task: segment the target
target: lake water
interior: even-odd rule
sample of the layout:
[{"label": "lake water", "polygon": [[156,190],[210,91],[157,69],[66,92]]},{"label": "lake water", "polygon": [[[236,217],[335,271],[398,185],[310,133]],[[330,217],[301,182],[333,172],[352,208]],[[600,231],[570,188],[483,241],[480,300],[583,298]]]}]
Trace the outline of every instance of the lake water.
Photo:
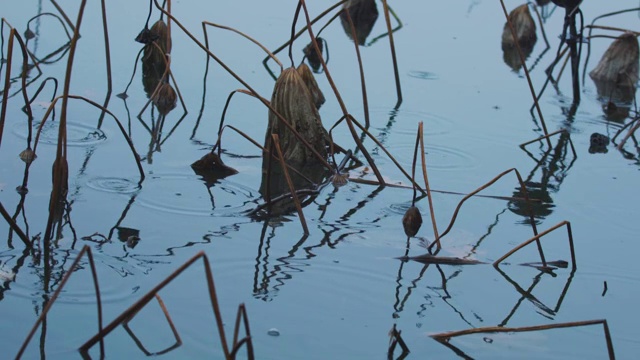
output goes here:
[{"label": "lake water", "polygon": [[[261,202],[261,151],[236,133],[224,131],[222,160],[240,173],[211,182],[193,172],[189,165],[207,153],[216,141],[220,118],[229,92],[244,87],[201,49],[172,22],[171,70],[184,101],[164,118],[149,107],[137,118],[147,100],[137,54],[143,46],[133,40],[145,24],[149,3],[111,0],[107,5],[113,91],[108,95],[104,39],[99,1],[87,2],[72,72],[70,93],[104,104],[122,122],[141,158],[145,179],[140,185],[135,161],[113,118],[79,100],[70,100],[68,114],[69,208],[49,252],[29,253],[5,220],[0,221],[0,282],[0,343],[6,355],[13,357],[84,244],[92,247],[102,296],[105,323],[109,323],[191,257],[203,250],[210,262],[227,339],[231,341],[238,304],[246,304],[256,359],[386,359],[390,330],[395,325],[411,352],[408,358],[599,359],[609,356],[602,325],[513,333],[484,333],[452,338],[447,347],[430,337],[436,333],[496,326],[513,328],[607,319],[617,358],[630,359],[640,353],[637,300],[640,296],[640,271],[637,215],[640,147],[630,138],[621,151],[616,149],[626,130],[602,153],[589,152],[591,134],[600,133],[612,138],[636,115],[633,104],[616,104],[622,116],[607,115],[593,80],[585,75],[579,107],[573,109],[569,64],[556,87],[548,85],[539,102],[549,132],[565,129],[569,135],[551,137],[551,153],[544,142],[531,143],[524,152],[518,145],[543,135],[523,70],[515,71],[505,63],[501,40],[505,19],[499,1],[389,2],[402,25],[393,33],[403,100],[398,102],[382,2],[376,2],[379,15],[364,46],[360,46],[369,105],[370,131],[409,172],[419,122],[423,122],[428,176],[433,193],[434,213],[441,234],[447,227],[462,196],[446,192],[468,194],[507,169],[517,168],[534,198],[544,201],[535,207],[539,232],[569,220],[574,238],[577,269],[559,268],[550,273],[518,264],[539,261],[535,245],[528,246],[501,265],[429,265],[396,259],[426,253],[425,244],[434,240],[427,197],[416,202],[425,221],[415,238],[406,239],[401,217],[411,205],[411,189],[377,186],[352,181],[341,187],[325,186],[303,209],[310,235],[305,236],[296,212],[269,219],[246,215]],[[25,165],[17,155],[26,148],[28,128],[20,87],[21,54],[16,45],[0,155],[0,202],[12,216],[23,206],[16,223],[31,237],[45,237],[61,102],[56,105],[56,122],[45,122],[24,197],[15,190],[23,181]],[[439,254],[491,263],[533,234],[521,202],[475,196],[464,204]],[[171,14],[203,42],[202,20],[233,27],[253,37],[272,50],[289,40],[296,2],[174,0]],[[88,262],[83,260],[26,350],[25,358],[79,358],[78,348],[97,331],[95,296]],[[162,358],[224,358],[201,264],[197,262],[159,293],[183,342]],[[58,80],[57,97],[62,93],[68,56],[67,38],[60,21],[43,13],[60,14],[49,1],[0,1],[0,15],[22,35],[29,26],[35,35],[26,47],[44,63],[29,73],[27,91],[31,98],[48,76]],[[112,358],[141,358],[172,346],[176,342],[159,306],[153,301],[128,323],[138,342],[121,325],[105,338],[106,356]],[[262,96],[270,100],[274,81],[263,65],[264,51],[231,31],[207,27],[211,50]],[[320,34],[329,46],[329,71],[349,112],[363,124],[365,118],[357,60],[353,44],[337,18]],[[557,50],[565,12],[552,4],[538,8],[543,22],[536,20],[538,40],[527,60],[536,92],[541,90]],[[268,110],[257,100],[241,93],[232,99],[225,121],[262,143],[267,126]],[[368,138],[364,143],[387,183],[410,184],[380,147]],[[542,239],[547,260],[571,261],[566,230],[562,227]],[[582,8],[586,25],[604,13],[639,6],[636,0],[586,1]],[[328,101],[318,110],[327,129],[343,115],[325,75],[315,76]],[[511,172],[481,194],[503,197],[520,197],[518,179]],[[55,89],[51,79],[33,102],[34,128],[40,125]],[[598,20],[597,24],[639,31],[639,11]],[[592,38],[587,72],[595,67],[612,39]],[[333,131],[335,141],[349,150],[357,147],[344,122]],[[292,47],[293,61],[299,65],[309,38],[305,33]],[[375,179],[369,166],[350,170],[350,178]],[[74,23],[80,1],[60,3]],[[330,3],[308,2],[312,18],[322,12]],[[3,26],[3,58],[7,57],[8,25]],[[276,54],[287,68],[291,63],[286,50]],[[124,91],[136,67],[126,100],[116,96]],[[509,11],[523,2],[504,0]],[[579,71],[581,78],[587,50],[585,43]],[[544,26],[549,43],[547,51],[540,27]],[[619,34],[597,28],[593,34]],[[151,24],[161,15],[154,7]],[[0,71],[4,85],[7,63]],[[578,156],[569,151],[569,137]],[[96,345],[90,355],[100,355]]]}]

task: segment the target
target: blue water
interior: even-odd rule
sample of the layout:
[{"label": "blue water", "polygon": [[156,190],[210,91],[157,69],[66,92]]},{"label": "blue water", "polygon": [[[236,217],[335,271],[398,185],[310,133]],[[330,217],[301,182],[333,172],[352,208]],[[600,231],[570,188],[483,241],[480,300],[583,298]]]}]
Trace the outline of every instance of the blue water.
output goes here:
[{"label": "blue water", "polygon": [[[640,296],[636,214],[639,150],[632,138],[620,152],[610,143],[607,153],[589,154],[589,138],[594,131],[612,137],[631,119],[607,121],[594,83],[586,75],[577,112],[570,114],[572,91],[568,66],[556,88],[549,86],[539,101],[549,131],[567,129],[578,156],[572,156],[565,136],[551,138],[555,150],[539,164],[547,148],[541,143],[530,144],[524,152],[518,145],[542,135],[540,121],[529,112],[533,103],[523,71],[515,72],[504,63],[500,41],[505,19],[498,1],[390,2],[402,25],[394,34],[403,99],[398,106],[388,38],[386,32],[381,1],[376,2],[380,14],[365,45],[360,47],[366,79],[372,132],[405,168],[410,171],[418,123],[423,122],[429,184],[434,190],[467,194],[506,170],[514,167],[544,203],[538,208],[537,225],[540,232],[566,220],[572,224],[578,270],[559,269],[550,274],[516,264],[539,261],[533,244],[517,253],[497,270],[487,264],[466,266],[402,263],[396,257],[421,255],[434,236],[427,198],[417,201],[424,221],[416,238],[406,239],[400,219],[411,204],[412,190],[351,182],[337,189],[327,185],[303,211],[311,234],[305,237],[296,213],[267,220],[246,215],[260,202],[261,151],[232,131],[223,133],[223,161],[240,173],[215,182],[206,182],[189,167],[215,144],[220,117],[229,92],[244,87],[212,60],[207,68],[205,53],[173,23],[171,68],[188,112],[180,104],[163,119],[149,107],[137,118],[146,101],[139,61],[126,101],[115,96],[126,88],[142,45],[133,40],[145,24],[149,4],[116,0],[107,2],[113,90],[109,95],[99,2],[87,3],[71,79],[71,92],[106,106],[123,124],[141,157],[146,178],[142,183],[130,151],[114,120],[108,116],[99,124],[100,111],[76,99],[68,102],[69,211],[48,259],[28,252],[3,219],[0,225],[0,283],[0,345],[13,357],[83,245],[92,247],[102,295],[105,324],[114,319],[196,253],[204,251],[210,261],[227,338],[231,343],[237,305],[246,304],[257,359],[385,359],[394,323],[415,358],[458,358],[454,348],[472,358],[599,359],[608,357],[602,325],[518,333],[472,335],[451,339],[450,349],[429,337],[436,333],[484,327],[522,327],[607,319],[617,358],[632,358],[640,352],[636,299]],[[491,262],[533,235],[519,204],[502,199],[473,197],[464,204],[450,233],[443,238],[443,255]],[[80,358],[76,349],[97,332],[95,297],[87,261],[72,277],[28,347],[25,358]],[[183,343],[162,358],[224,358],[200,261],[159,293]],[[248,0],[229,2],[173,1],[172,14],[201,41],[203,20],[238,28],[273,50],[289,39],[295,5]],[[22,183],[25,165],[17,156],[25,148],[28,131],[20,89],[20,52],[14,52],[10,95],[0,151],[0,201],[12,216],[22,200],[15,188]],[[32,237],[44,238],[61,102],[56,107],[56,122],[45,124],[18,223]],[[208,27],[211,50],[265,98],[270,99],[274,82],[262,65],[263,50],[232,32]],[[350,113],[364,124],[360,79],[354,47],[337,19],[320,34],[329,43],[329,70]],[[540,24],[536,18],[538,40],[527,61],[536,91],[545,83],[544,69],[554,60],[565,11],[550,5],[540,8],[550,48],[546,53]],[[175,344],[174,337],[157,302],[153,301],[128,324],[147,352],[158,352]],[[268,110],[255,99],[238,93],[227,110],[226,121],[261,143],[265,135]],[[59,21],[48,15],[29,23],[36,36],[27,45],[37,58],[44,58],[68,42]],[[30,18],[40,13],[59,13],[48,1],[0,2],[0,14],[22,35]],[[106,356],[113,358],[144,358],[145,354],[121,325],[106,337]],[[31,98],[47,76],[64,82],[68,53],[60,53],[41,66],[42,76],[31,70],[27,92]],[[445,231],[462,196],[434,191],[433,201],[439,233]],[[368,139],[365,144],[388,183],[410,183],[378,146]],[[543,239],[547,260],[571,260],[565,227]],[[343,114],[325,76],[315,75],[327,101],[319,111],[327,129]],[[638,6],[636,1],[620,0],[614,3],[586,2],[582,7],[586,24],[605,12]],[[519,196],[517,177],[511,172],[482,193],[502,197]],[[51,101],[53,86],[50,81],[32,105],[36,127]],[[638,12],[600,20],[598,24],[637,30]],[[594,67],[612,40],[594,37],[587,72]],[[344,123],[333,132],[337,144],[356,150]],[[292,46],[295,65],[302,60],[302,48],[309,42],[306,34]],[[350,177],[375,179],[369,167],[351,170]],[[71,19],[76,19],[78,3],[61,4]],[[312,18],[329,5],[309,3]],[[277,55],[286,67],[291,65],[286,50]],[[9,29],[5,25],[3,49],[6,58]],[[509,11],[522,3],[506,0]],[[7,64],[0,71],[3,82]]]}]

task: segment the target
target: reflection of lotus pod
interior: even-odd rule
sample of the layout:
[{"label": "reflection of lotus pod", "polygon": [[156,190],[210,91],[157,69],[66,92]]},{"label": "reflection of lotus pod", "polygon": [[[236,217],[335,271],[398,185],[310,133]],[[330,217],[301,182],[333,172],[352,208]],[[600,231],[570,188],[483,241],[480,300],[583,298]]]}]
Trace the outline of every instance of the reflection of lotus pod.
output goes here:
[{"label": "reflection of lotus pod", "polygon": [[509,19],[516,33],[515,39],[507,22],[504,26],[502,36],[502,42],[503,56],[505,63],[511,67],[514,71],[518,71],[523,66],[516,45],[518,44],[523,53],[525,59],[530,55],[537,40],[536,31],[536,26],[527,4],[523,4],[513,10],[509,15]]},{"label": "reflection of lotus pod", "polygon": [[[547,183],[542,183],[531,181],[527,181],[525,184],[527,189],[528,195],[530,199],[536,199],[536,201],[529,201],[528,203],[522,199],[510,201],[508,205],[509,210],[516,214],[523,216],[525,219],[522,223],[531,225],[529,215],[531,210],[537,225],[541,219],[543,219],[550,215],[553,211],[555,206],[551,197],[549,190],[550,185]],[[517,187],[513,194],[514,198],[522,197],[521,187]]]},{"label": "reflection of lotus pod", "polygon": [[202,176],[207,181],[212,183],[216,180],[228,176],[233,175],[238,173],[238,171],[224,164],[221,158],[214,152],[209,152],[200,159],[191,164],[192,169],[198,174]]},{"label": "reflection of lotus pod", "polygon": [[[320,117],[311,94],[305,82],[294,67],[283,70],[276,82],[272,96],[271,104],[277,112],[283,116],[290,124],[321,156],[326,157],[326,132],[322,125]],[[269,120],[265,144],[269,144],[271,140],[271,134],[275,133],[279,136],[285,161],[296,166],[302,165],[315,159],[311,151],[304,146],[295,136],[273,113],[269,111]]]},{"label": "reflection of lotus pod", "polygon": [[[375,0],[349,0],[344,4],[344,8],[349,10],[349,14],[351,18],[356,31],[357,41],[359,45],[364,45],[367,37],[369,36],[378,17],[378,12]],[[352,38],[352,33],[351,28],[346,11],[343,10],[340,15],[342,25],[344,30],[349,38]]]},{"label": "reflection of lotus pod", "polygon": [[[61,158],[62,162],[61,163],[61,188],[59,189],[60,193],[60,199],[63,200],[65,199],[68,192],[68,163],[66,158]],[[57,158],[54,162],[52,168],[52,183],[55,178],[55,171],[58,164],[59,159]]]},{"label": "reflection of lotus pod", "polygon": [[303,50],[303,52],[307,60],[313,71],[318,72],[321,66],[321,61],[323,49],[324,41],[322,38],[316,38],[317,43],[320,51],[320,53],[316,52],[313,42],[309,43]]},{"label": "reflection of lotus pod", "polygon": [[635,35],[631,33],[625,33],[616,39],[605,52],[597,66],[590,72],[590,76],[593,80],[611,82],[625,86],[635,86],[638,79],[639,46]]},{"label": "reflection of lotus pod", "polygon": [[403,217],[402,222],[405,233],[407,236],[412,237],[416,235],[420,228],[422,224],[422,217],[418,208],[413,206],[408,209]]},{"label": "reflection of lotus pod", "polygon": [[325,98],[316,81],[315,78],[310,69],[306,64],[302,63],[297,69],[298,73],[306,85],[311,95],[315,105],[318,110],[325,101]]},{"label": "reflection of lotus pod", "polygon": [[157,40],[144,46],[142,62],[143,84],[145,91],[149,97],[155,90],[158,85],[162,80],[166,69],[167,61],[166,54],[170,52],[171,42],[168,36],[167,27],[163,20],[158,20],[149,31],[151,37]]},{"label": "reflection of lotus pod", "polygon": [[32,162],[37,157],[34,151],[29,147],[28,148],[22,151],[19,155],[20,159],[26,163],[28,164]]},{"label": "reflection of lotus pod", "polygon": [[572,9],[578,6],[582,0],[551,0],[553,3],[560,7]]},{"label": "reflection of lotus pod", "polygon": [[175,108],[177,103],[177,96],[175,91],[172,86],[168,83],[162,83],[159,88],[153,99],[153,102],[156,106],[160,114],[164,115],[168,114],[171,110]]},{"label": "reflection of lotus pod", "polygon": [[590,142],[589,153],[593,154],[598,153],[607,153],[608,149],[607,148],[610,142],[610,140],[608,136],[598,133],[593,133],[590,137]]}]

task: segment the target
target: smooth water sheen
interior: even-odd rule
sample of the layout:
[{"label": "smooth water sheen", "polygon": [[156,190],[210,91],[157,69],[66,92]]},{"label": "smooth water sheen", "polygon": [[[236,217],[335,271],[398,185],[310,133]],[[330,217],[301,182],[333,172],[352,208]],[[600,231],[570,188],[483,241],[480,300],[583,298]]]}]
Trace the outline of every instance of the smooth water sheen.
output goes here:
[{"label": "smooth water sheen", "polygon": [[[80,100],[70,100],[68,114],[69,210],[50,252],[44,252],[42,238],[35,253],[29,253],[4,220],[0,221],[0,234],[6,234],[0,246],[0,343],[6,357],[13,357],[84,244],[92,248],[100,286],[106,325],[196,253],[203,251],[210,260],[227,339],[231,343],[238,304],[246,304],[256,359],[386,359],[390,331],[395,324],[411,352],[409,358],[572,359],[607,359],[607,350],[602,325],[516,333],[485,333],[453,338],[446,347],[429,337],[436,333],[484,327],[523,327],[602,319],[607,320],[617,358],[630,359],[640,354],[640,331],[637,325],[640,273],[637,212],[640,151],[632,138],[620,152],[610,143],[606,153],[589,154],[589,138],[594,131],[612,137],[630,120],[620,103],[621,116],[606,114],[593,81],[586,75],[578,109],[573,114],[569,64],[556,88],[549,84],[539,102],[549,131],[567,129],[578,156],[572,156],[566,135],[552,137],[553,151],[545,158],[546,144],[534,142],[523,150],[518,146],[543,134],[523,71],[515,72],[504,62],[500,41],[505,20],[499,1],[388,1],[403,25],[393,33],[404,100],[398,104],[382,1],[375,1],[380,15],[360,52],[365,72],[371,132],[410,173],[419,121],[424,123],[425,153],[438,231],[443,234],[461,197],[486,183],[504,171],[516,167],[534,197],[545,202],[534,206],[539,232],[569,220],[575,243],[577,271],[562,267],[550,273],[519,264],[540,261],[534,244],[515,254],[497,269],[488,264],[426,266],[418,262],[401,262],[397,257],[422,255],[434,238],[427,197],[417,200],[424,222],[415,238],[406,239],[401,220],[412,199],[412,190],[351,182],[338,188],[328,184],[303,209],[310,233],[305,237],[297,213],[267,219],[249,213],[261,204],[261,150],[228,128],[223,135],[223,161],[240,173],[221,179],[202,178],[189,167],[216,143],[219,121],[229,92],[244,87],[204,53],[176,24],[172,24],[171,68],[188,112],[180,104],[164,118],[150,107],[137,117],[148,99],[143,87],[140,61],[135,58],[142,46],[133,40],[146,22],[148,3],[144,1],[107,0],[113,92],[108,93],[100,1],[87,1],[71,78],[71,93],[105,105],[119,119],[141,157],[146,180],[142,181],[128,145],[114,119]],[[44,124],[35,160],[28,173],[27,194],[17,193],[26,172],[18,154],[27,147],[28,127],[20,88],[21,54],[16,46],[10,74],[12,81],[0,152],[0,200],[12,217],[23,205],[16,222],[32,237],[44,238],[62,101],[57,102],[53,119]],[[465,202],[443,244],[441,255],[491,263],[533,235],[522,201],[476,196]],[[93,284],[87,259],[83,259],[28,347],[25,358],[69,359],[81,357],[76,349],[98,330]],[[171,13],[202,42],[202,20],[235,27],[273,50],[289,39],[296,2],[173,0]],[[159,358],[224,358],[208,294],[202,262],[197,262],[159,293],[183,342]],[[58,89],[49,79],[33,103],[34,135],[53,97],[61,94],[69,52],[58,49],[68,41],[60,21],[46,14],[28,23],[36,37],[27,41],[28,50],[47,63],[29,72],[27,92],[31,98],[48,76],[58,80]],[[129,332],[121,325],[105,338],[108,358],[143,358],[171,347],[176,339],[155,299],[128,322]],[[210,49],[262,96],[270,100],[274,82],[263,66],[264,51],[237,34],[207,26]],[[329,71],[348,109],[361,124],[366,121],[354,46],[337,19],[320,34],[329,46]],[[536,92],[545,84],[545,70],[555,58],[565,12],[552,4],[539,8],[550,47],[547,51],[537,18],[538,41],[527,60]],[[227,109],[226,122],[262,143],[266,132],[268,110],[256,99],[237,93]],[[49,1],[0,1],[0,15],[23,35],[30,18],[41,13],[59,13]],[[380,147],[367,138],[364,142],[388,183],[410,184]],[[571,260],[565,227],[542,238],[547,260]],[[639,6],[636,0],[587,1],[582,7],[586,25],[603,13]],[[319,111],[326,129],[342,117],[342,112],[325,76],[315,74],[327,101]],[[481,194],[502,197],[520,197],[520,186],[512,171]],[[629,12],[596,23],[639,31],[640,12]],[[587,71],[592,70],[612,40],[593,37]],[[334,141],[346,148],[357,149],[345,123],[333,130]],[[293,60],[297,66],[310,39],[306,34],[292,45]],[[375,179],[369,165],[349,171],[352,178]],[[74,22],[80,1],[60,3]],[[307,1],[312,18],[330,3]],[[6,59],[9,28],[4,25],[2,53]],[[285,50],[276,54],[287,68],[291,63]],[[524,2],[504,0],[509,11]],[[125,91],[135,67],[136,72],[124,98],[115,96]],[[280,69],[270,60],[268,67],[278,75]],[[3,87],[7,63],[0,68]],[[587,59],[585,43],[580,70]],[[424,184],[420,166],[415,177]],[[155,8],[150,23],[160,18]],[[90,355],[100,356],[97,345]],[[316,35],[324,21],[313,27]]]}]

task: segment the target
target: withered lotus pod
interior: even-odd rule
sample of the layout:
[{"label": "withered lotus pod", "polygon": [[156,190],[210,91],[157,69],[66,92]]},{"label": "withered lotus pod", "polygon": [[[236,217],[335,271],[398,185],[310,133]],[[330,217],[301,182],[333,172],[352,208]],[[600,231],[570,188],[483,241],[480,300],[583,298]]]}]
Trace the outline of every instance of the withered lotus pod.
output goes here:
[{"label": "withered lotus pod", "polygon": [[19,154],[19,158],[23,161],[28,164],[32,162],[37,157],[34,151],[29,147],[28,147]]},{"label": "withered lotus pod", "polygon": [[590,73],[590,77],[595,81],[602,81],[611,82],[625,86],[634,86],[638,80],[639,52],[639,46],[636,36],[632,33],[627,32],[618,37],[609,47],[605,52],[599,63]]},{"label": "withered lotus pod", "polygon": [[314,104],[318,110],[325,102],[325,98],[317,83],[313,74],[310,69],[306,64],[303,63],[298,66],[297,71],[300,76],[306,85],[312,97]]},{"label": "withered lotus pod", "polygon": [[175,108],[177,103],[177,96],[175,91],[169,83],[163,82],[160,86],[158,90],[153,99],[153,102],[156,107],[161,115],[165,115]]},{"label": "withered lotus pod", "polygon": [[29,40],[35,38],[36,36],[36,35],[31,29],[27,28],[24,33],[24,35],[25,39]]},{"label": "withered lotus pod", "polygon": [[415,236],[419,230],[422,224],[422,217],[418,208],[413,206],[408,209],[403,217],[402,222],[405,234],[409,237]]},{"label": "withered lotus pod", "polygon": [[323,39],[318,37],[316,39],[320,52],[319,54],[315,49],[313,42],[311,42],[302,50],[309,64],[314,72],[318,72],[322,66],[321,61],[324,43]]},{"label": "withered lotus pod", "polygon": [[537,5],[540,6],[544,6],[548,4],[549,4],[550,0],[536,0]]},{"label": "withered lotus pod", "polygon": [[[277,112],[283,116],[292,126],[321,156],[326,157],[326,130],[322,127],[321,119],[310,91],[303,78],[294,67],[283,70],[276,82],[271,100],[271,104]],[[265,144],[270,144],[272,134],[277,133],[280,139],[284,158],[287,163],[298,165],[317,162],[310,149],[306,148],[286,126],[280,123],[279,118],[270,111]]]},{"label": "withered lotus pod", "polygon": [[[375,0],[349,0],[343,5],[343,9],[348,9],[356,31],[357,41],[358,45],[365,45],[366,39],[370,34],[379,15]],[[341,23],[348,37],[352,39],[352,33],[350,24],[347,16],[347,12],[343,10],[340,15]]]},{"label": "withered lotus pod", "polygon": [[164,54],[171,52],[171,42],[169,37],[168,30],[166,23],[162,20],[158,20],[157,22],[153,24],[150,30],[151,37],[155,39],[154,41],[159,45],[162,50]]},{"label": "withered lotus pod", "polygon": [[516,45],[519,45],[524,55],[525,59],[530,55],[537,40],[536,29],[536,24],[526,3],[512,10],[509,15],[509,19],[516,33],[515,39],[507,22],[504,24],[502,36],[502,44],[503,56],[505,63],[515,71],[517,71],[522,67],[522,63]]},{"label": "withered lotus pod", "polygon": [[[326,147],[328,135],[321,122],[320,116],[316,107],[310,91],[302,77],[294,67],[283,70],[275,84],[271,100],[272,107],[287,120],[290,124],[321,157],[326,158],[328,153]],[[269,114],[265,143],[265,149],[271,149],[272,134],[278,135],[284,161],[288,165],[299,172],[302,176],[289,168],[288,172],[296,190],[315,188],[327,175],[327,171],[311,150],[304,145],[294,134],[271,110]],[[270,193],[271,198],[290,192],[284,172],[278,160],[271,158],[265,154],[262,165],[262,178],[260,193],[265,196]],[[276,203],[271,208],[272,213],[286,213],[295,208],[290,198]]]},{"label": "withered lotus pod", "polygon": [[638,42],[634,34],[629,33],[625,33],[613,42],[605,52],[598,65],[590,72],[590,76],[594,82],[597,90],[599,100],[603,102],[603,110],[608,120],[618,122],[624,121],[628,116],[635,97],[636,89],[636,84],[639,77],[638,73],[639,51]]}]

